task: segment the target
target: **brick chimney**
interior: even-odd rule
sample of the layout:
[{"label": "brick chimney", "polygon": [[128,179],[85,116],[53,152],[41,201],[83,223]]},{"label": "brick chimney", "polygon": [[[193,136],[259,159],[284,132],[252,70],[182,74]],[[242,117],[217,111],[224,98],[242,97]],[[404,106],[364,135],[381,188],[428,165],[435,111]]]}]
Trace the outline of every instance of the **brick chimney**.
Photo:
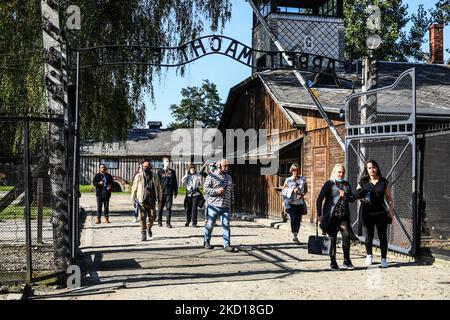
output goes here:
[{"label": "brick chimney", "polygon": [[444,25],[435,23],[429,27],[430,57],[430,63],[437,64],[444,64],[444,52],[443,39],[443,35]]}]

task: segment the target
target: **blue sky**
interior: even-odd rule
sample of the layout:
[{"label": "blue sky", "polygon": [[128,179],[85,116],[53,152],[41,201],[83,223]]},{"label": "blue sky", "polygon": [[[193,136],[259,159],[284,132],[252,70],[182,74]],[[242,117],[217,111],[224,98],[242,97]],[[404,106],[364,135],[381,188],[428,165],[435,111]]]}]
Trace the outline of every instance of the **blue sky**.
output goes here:
[{"label": "blue sky", "polygon": [[[169,106],[172,104],[178,104],[181,99],[180,89],[190,86],[201,86],[202,80],[207,79],[216,84],[223,103],[226,101],[230,88],[241,82],[251,74],[251,69],[229,58],[219,55],[210,55],[189,64],[184,77],[182,77],[176,74],[175,68],[168,68],[164,74],[160,81],[154,81],[155,97],[155,103],[154,105],[146,98],[147,114],[146,121],[161,121],[165,128],[173,119],[170,113]],[[252,20],[251,9],[247,2],[243,0],[232,0],[232,18],[225,26],[223,34],[251,46],[251,36]],[[423,3],[426,10],[433,7],[436,1],[417,1],[407,0],[403,2],[409,6],[408,11],[412,13],[416,12],[419,5]],[[444,46],[450,49],[450,28],[446,27],[444,31]],[[423,49],[428,52],[428,45],[426,44]],[[205,31],[204,35],[213,34],[209,31]],[[448,52],[446,53],[445,59],[450,59]]]}]

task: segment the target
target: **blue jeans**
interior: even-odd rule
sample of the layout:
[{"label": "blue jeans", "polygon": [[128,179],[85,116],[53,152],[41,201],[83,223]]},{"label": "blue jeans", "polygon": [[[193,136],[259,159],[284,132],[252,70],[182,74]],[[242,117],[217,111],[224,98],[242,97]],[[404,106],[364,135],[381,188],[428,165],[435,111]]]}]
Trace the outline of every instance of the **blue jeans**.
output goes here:
[{"label": "blue jeans", "polygon": [[217,207],[213,205],[209,204],[208,207],[208,220],[205,226],[205,230],[204,241],[209,244],[211,237],[213,228],[215,224],[216,220],[219,215],[221,216],[221,223],[223,230],[224,249],[230,245],[230,221],[231,217],[230,208]]},{"label": "blue jeans", "polygon": [[136,208],[134,210],[134,217],[137,218],[139,217],[139,207],[140,205],[138,200],[136,200]]},{"label": "blue jeans", "polygon": [[209,219],[208,218],[208,198],[209,198],[208,194],[205,194],[204,196],[205,200],[205,204],[204,215],[205,220]]}]

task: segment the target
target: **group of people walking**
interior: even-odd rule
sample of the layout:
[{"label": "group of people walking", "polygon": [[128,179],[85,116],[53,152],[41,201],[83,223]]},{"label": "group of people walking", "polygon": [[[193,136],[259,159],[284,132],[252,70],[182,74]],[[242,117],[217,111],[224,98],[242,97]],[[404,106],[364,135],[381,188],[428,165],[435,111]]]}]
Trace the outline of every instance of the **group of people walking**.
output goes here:
[{"label": "group of people walking", "polygon": [[[230,230],[231,208],[234,201],[234,193],[232,179],[228,172],[228,161],[223,158],[219,163],[206,161],[198,174],[194,165],[190,164],[185,174],[182,178],[182,183],[186,189],[186,195],[184,201],[186,213],[186,227],[192,223],[193,228],[198,226],[198,207],[205,207],[204,247],[208,249],[213,248],[210,243],[212,232],[218,217],[221,217],[221,225],[223,229],[224,248],[225,252],[236,252],[235,248],[231,246],[231,234]],[[163,160],[163,168],[154,173],[150,161],[143,161],[139,163],[139,167],[134,176],[131,193],[131,199],[134,209],[134,222],[140,221],[141,242],[153,237],[152,227],[158,216],[158,226],[162,226],[162,218],[164,207],[166,211],[166,227],[171,228],[172,205],[173,199],[177,197],[178,189],[178,184],[175,171],[169,168],[170,159],[166,156]],[[109,223],[109,201],[113,180],[107,171],[106,165],[102,164],[99,172],[94,178],[93,182],[97,190],[97,224],[101,223],[102,206],[104,206],[105,223]],[[205,196],[201,193],[202,176],[204,179],[204,188]]]},{"label": "group of people walking", "polygon": [[[333,169],[329,180],[324,183],[316,201],[317,220],[321,228],[330,238],[330,270],[340,270],[336,258],[336,250],[337,234],[341,232],[344,261],[342,265],[342,269],[354,269],[350,256],[350,239],[357,239],[352,229],[350,222],[350,202],[361,201],[361,217],[365,231],[366,263],[367,267],[373,263],[373,256],[372,251],[375,227],[380,241],[381,257],[381,268],[388,268],[387,257],[388,245],[387,236],[388,224],[392,223],[393,213],[393,204],[389,182],[383,177],[379,166],[375,160],[366,161],[355,192],[353,192],[350,183],[344,179],[345,175],[345,166],[341,164],[336,164]],[[300,175],[299,164],[293,163],[290,169],[292,176],[287,179],[283,185],[282,194],[284,198],[283,205],[290,218],[294,242],[299,244],[298,235],[302,215],[306,213],[305,195],[308,191],[306,179]]]},{"label": "group of people walking", "polygon": [[[373,261],[372,247],[376,226],[381,250],[381,268],[388,268],[387,257],[388,244],[387,237],[388,224],[392,222],[393,214],[393,204],[389,182],[382,175],[381,169],[375,160],[367,160],[354,193],[349,182],[345,180],[345,165],[335,164],[329,180],[324,183],[316,201],[317,221],[324,233],[328,235],[331,241],[330,256],[330,270],[339,270],[336,258],[336,250],[337,234],[341,232],[344,260],[342,269],[354,269],[350,256],[350,239],[357,239],[352,229],[350,221],[350,202],[361,201],[361,218],[365,229],[366,265],[371,265]],[[234,194],[232,178],[228,171],[229,165],[226,158],[217,163],[206,162],[198,173],[191,163],[182,179],[182,184],[187,188],[184,203],[186,214],[186,227],[192,223],[193,228],[198,226],[198,207],[205,207],[204,247],[208,249],[213,248],[210,243],[212,232],[219,216],[223,230],[224,248],[226,252],[236,252],[236,248],[231,246],[231,233],[230,229],[231,209],[234,202]],[[169,168],[169,157],[163,158],[163,167],[155,174],[149,161],[141,162],[133,180],[131,198],[135,213],[135,222],[139,216],[142,242],[152,237],[152,227],[157,217],[159,226],[162,226],[163,209],[166,208],[166,227],[172,228],[171,222],[173,198],[177,198],[178,186],[175,171]],[[304,198],[308,191],[307,181],[300,173],[300,166],[294,162],[290,168],[291,176],[285,180],[282,190],[283,207],[289,216],[294,243],[300,244],[298,237],[302,216],[308,212]],[[97,203],[97,223],[101,223],[102,206],[104,206],[105,223],[109,223],[109,202],[113,181],[112,177],[107,173],[105,165],[100,165],[100,171],[94,178],[93,182],[96,187]],[[202,178],[204,178],[203,195],[201,191]]]}]

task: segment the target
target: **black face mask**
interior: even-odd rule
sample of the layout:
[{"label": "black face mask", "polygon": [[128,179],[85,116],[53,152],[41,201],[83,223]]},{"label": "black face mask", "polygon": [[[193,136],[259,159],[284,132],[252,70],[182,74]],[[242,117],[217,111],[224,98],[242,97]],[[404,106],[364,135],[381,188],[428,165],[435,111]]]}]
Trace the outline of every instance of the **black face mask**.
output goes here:
[{"label": "black face mask", "polygon": [[145,170],[144,168],[144,171],[146,175],[150,175],[152,171],[151,170],[150,168],[146,168]]}]

